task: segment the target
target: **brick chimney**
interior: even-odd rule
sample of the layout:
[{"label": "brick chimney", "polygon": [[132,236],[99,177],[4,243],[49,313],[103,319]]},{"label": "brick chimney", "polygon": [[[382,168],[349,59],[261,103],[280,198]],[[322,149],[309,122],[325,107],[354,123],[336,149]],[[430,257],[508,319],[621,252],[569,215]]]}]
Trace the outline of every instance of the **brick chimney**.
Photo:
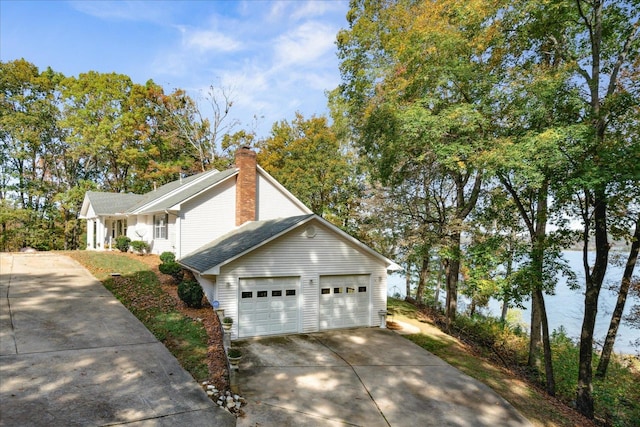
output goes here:
[{"label": "brick chimney", "polygon": [[236,226],[242,225],[244,222],[256,220],[256,206],[257,168],[256,153],[248,147],[242,147],[236,152],[235,157],[236,166],[239,170],[236,186]]}]

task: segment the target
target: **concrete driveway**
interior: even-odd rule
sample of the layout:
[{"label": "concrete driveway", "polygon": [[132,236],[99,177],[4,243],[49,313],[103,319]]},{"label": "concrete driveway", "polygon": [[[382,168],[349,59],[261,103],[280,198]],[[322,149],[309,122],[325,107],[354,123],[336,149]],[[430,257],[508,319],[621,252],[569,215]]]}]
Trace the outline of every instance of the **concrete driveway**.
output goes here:
[{"label": "concrete driveway", "polygon": [[361,328],[309,334],[247,340],[234,342],[234,346],[243,348],[245,355],[241,363],[238,381],[241,393],[250,403],[244,408],[246,415],[238,419],[237,426],[364,426],[368,427],[401,426],[530,426],[529,422],[508,403],[485,385],[465,375],[430,353],[392,331],[376,328]]},{"label": "concrete driveway", "polygon": [[82,426],[113,425],[144,426],[234,426],[235,418],[217,407],[170,353],[124,306],[81,266],[70,258],[56,254],[13,254],[1,253],[0,259],[0,426]]}]

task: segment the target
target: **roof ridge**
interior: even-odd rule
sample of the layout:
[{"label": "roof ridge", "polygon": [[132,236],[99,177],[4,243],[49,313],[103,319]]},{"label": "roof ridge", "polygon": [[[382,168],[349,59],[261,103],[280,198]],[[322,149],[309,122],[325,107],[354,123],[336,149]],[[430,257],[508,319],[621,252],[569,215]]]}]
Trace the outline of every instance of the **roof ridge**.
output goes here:
[{"label": "roof ridge", "polygon": [[[224,173],[216,169],[210,169],[212,170],[202,172],[188,177],[183,180],[184,179],[175,180],[145,194],[148,198],[141,204],[134,207],[131,212],[134,212],[143,210],[150,205],[158,203],[171,197],[195,185],[211,176]],[[174,185],[177,183],[179,184],[165,192],[160,189],[164,188],[167,189],[167,186]],[[158,195],[155,197],[153,196],[158,193],[163,193]]]}]

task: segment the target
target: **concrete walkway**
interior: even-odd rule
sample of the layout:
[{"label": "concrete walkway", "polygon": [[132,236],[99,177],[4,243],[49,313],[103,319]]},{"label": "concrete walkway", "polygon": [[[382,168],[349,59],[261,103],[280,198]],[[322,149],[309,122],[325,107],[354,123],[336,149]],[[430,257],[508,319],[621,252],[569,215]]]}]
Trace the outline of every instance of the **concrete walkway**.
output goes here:
[{"label": "concrete walkway", "polygon": [[241,393],[250,403],[244,408],[246,415],[238,419],[238,426],[362,426],[371,427],[402,426],[530,426],[529,422],[508,403],[485,385],[469,377],[423,349],[392,331],[376,328],[361,328],[300,335],[296,335],[238,341],[233,346],[243,348],[245,355],[241,363],[238,381]]},{"label": "concrete walkway", "polygon": [[0,426],[82,426],[113,425],[144,426],[235,426],[235,417],[218,408],[168,351],[125,307],[79,264],[67,257],[57,254],[13,254],[1,253],[0,258]]}]

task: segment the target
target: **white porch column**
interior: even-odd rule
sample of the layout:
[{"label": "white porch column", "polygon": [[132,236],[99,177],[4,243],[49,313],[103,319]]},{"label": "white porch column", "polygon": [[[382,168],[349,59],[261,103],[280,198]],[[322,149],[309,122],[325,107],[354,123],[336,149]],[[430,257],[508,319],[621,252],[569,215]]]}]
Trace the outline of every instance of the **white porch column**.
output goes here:
[{"label": "white porch column", "polygon": [[102,250],[106,249],[105,248],[105,227],[103,221],[99,218],[98,217],[97,224],[97,237],[96,241],[97,249]]},{"label": "white porch column", "polygon": [[182,238],[181,233],[181,215],[179,212],[177,216],[176,214],[175,229],[175,243],[174,241],[176,258],[180,258],[182,256],[181,245]]},{"label": "white porch column", "polygon": [[95,248],[93,244],[94,234],[94,229],[95,219],[89,219],[91,220],[87,220],[87,240],[86,244],[88,250],[89,249],[95,250]]}]

